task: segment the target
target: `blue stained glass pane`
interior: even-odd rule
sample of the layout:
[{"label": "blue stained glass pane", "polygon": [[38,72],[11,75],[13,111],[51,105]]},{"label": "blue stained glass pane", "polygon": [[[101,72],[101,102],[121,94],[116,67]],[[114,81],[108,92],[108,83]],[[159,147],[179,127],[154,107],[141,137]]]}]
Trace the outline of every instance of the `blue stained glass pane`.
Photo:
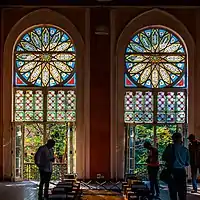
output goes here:
[{"label": "blue stained glass pane", "polygon": [[55,86],[57,83],[52,77],[50,80],[50,87]]},{"label": "blue stained glass pane", "polygon": [[42,31],[42,28],[35,28],[35,32],[39,35],[41,35]]},{"label": "blue stained glass pane", "polygon": [[172,80],[172,81],[176,81],[178,77],[179,76],[173,75],[175,74],[170,74],[170,76]]},{"label": "blue stained glass pane", "polygon": [[67,65],[74,69],[75,67],[75,62],[67,62]]},{"label": "blue stained glass pane", "polygon": [[132,38],[133,42],[138,43],[140,42],[139,37],[137,35]]},{"label": "blue stained glass pane", "polygon": [[152,87],[151,81],[149,80],[147,80],[144,85],[145,87],[150,88]]},{"label": "blue stained glass pane", "polygon": [[61,75],[64,80],[68,77],[68,74],[66,73],[62,73]]},{"label": "blue stained glass pane", "polygon": [[25,63],[22,61],[16,61],[16,64],[17,68],[18,68],[24,65]]},{"label": "blue stained glass pane", "polygon": [[185,53],[185,50],[181,47],[177,52],[181,53]]},{"label": "blue stained glass pane", "polygon": [[166,121],[166,114],[164,113],[158,113],[157,118],[157,122],[160,123],[165,123]]},{"label": "blue stained glass pane", "polygon": [[151,35],[152,31],[151,29],[147,29],[149,30],[145,30],[146,35],[149,36]]},{"label": "blue stained glass pane", "polygon": [[134,52],[133,51],[131,48],[127,47],[126,49],[126,53]]},{"label": "blue stained glass pane", "polygon": [[165,33],[165,30],[163,29],[159,29],[159,34],[161,38]]},{"label": "blue stained glass pane", "polygon": [[29,42],[31,40],[29,34],[25,34],[23,38],[25,41]]},{"label": "blue stained glass pane", "polygon": [[185,67],[185,63],[177,63],[176,65],[179,69],[183,70]]},{"label": "blue stained glass pane", "polygon": [[62,42],[64,42],[70,39],[69,38],[66,34],[63,34],[62,38],[61,39]]},{"label": "blue stained glass pane", "polygon": [[131,77],[137,82],[140,76],[140,74],[137,74]]},{"label": "blue stained glass pane", "polygon": [[40,86],[41,86],[42,81],[41,80],[39,77],[35,83],[35,85]]},{"label": "blue stained glass pane", "polygon": [[178,38],[173,35],[171,38],[170,42],[172,43],[176,43],[178,40]]},{"label": "blue stained glass pane", "polygon": [[127,69],[128,69],[134,66],[133,63],[126,62],[128,63],[125,64]]},{"label": "blue stained glass pane", "polygon": [[28,73],[24,73],[23,76],[26,80],[28,80],[31,73],[32,72],[26,72]]},{"label": "blue stained glass pane", "polygon": [[19,46],[17,46],[16,50],[19,51],[24,51],[24,49]]},{"label": "blue stained glass pane", "polygon": [[50,28],[50,34],[53,35],[56,33],[56,28]]}]

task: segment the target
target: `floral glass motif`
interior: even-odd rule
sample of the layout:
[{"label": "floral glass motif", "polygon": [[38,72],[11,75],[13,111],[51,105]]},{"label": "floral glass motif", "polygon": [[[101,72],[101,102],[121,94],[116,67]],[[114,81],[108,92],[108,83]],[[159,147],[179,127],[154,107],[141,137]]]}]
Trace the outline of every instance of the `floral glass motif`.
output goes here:
[{"label": "floral glass motif", "polygon": [[171,32],[163,28],[158,28],[149,28],[142,30],[133,36],[127,47],[125,51],[125,76],[124,74],[125,87],[165,88],[166,87],[186,87],[186,82],[185,78],[186,74],[186,56],[184,47],[180,40]]},{"label": "floral glass motif", "polygon": [[15,95],[15,121],[42,121],[43,119],[43,95],[42,91],[38,90],[34,91],[28,90],[25,91],[21,90],[16,90]]},{"label": "floral glass motif", "polygon": [[71,90],[67,91],[61,91],[63,90],[56,91],[50,90],[49,92],[48,90],[47,105],[47,120],[50,121],[70,121],[68,122],[76,121],[76,97],[75,92]]},{"label": "floral glass motif", "polygon": [[15,80],[15,85],[20,86],[28,85],[45,87],[48,86],[76,86],[76,80],[75,67],[76,55],[75,48],[71,38],[68,34],[61,30],[52,26],[44,26],[40,27],[37,27],[31,30],[22,36],[20,40],[17,44],[15,50],[15,63],[16,67]]}]

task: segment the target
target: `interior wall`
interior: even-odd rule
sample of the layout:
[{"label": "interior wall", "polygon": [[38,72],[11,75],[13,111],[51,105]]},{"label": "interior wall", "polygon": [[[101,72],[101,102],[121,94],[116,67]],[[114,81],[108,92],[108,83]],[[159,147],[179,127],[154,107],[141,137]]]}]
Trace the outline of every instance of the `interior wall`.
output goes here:
[{"label": "interior wall", "polygon": [[[104,7],[100,8],[86,8],[90,10],[90,27],[90,31],[90,95],[90,173],[89,178],[96,178],[96,175],[100,173],[106,178],[111,178],[111,169],[116,163],[112,165],[110,164],[111,160],[111,141],[110,136],[112,127],[111,110],[111,97],[113,93],[110,86],[111,80],[110,76],[116,76],[115,72],[111,71],[111,63],[116,61],[116,46],[118,37],[129,22],[138,15],[146,11],[151,9],[151,7],[147,8],[141,7],[125,7],[107,8]],[[184,24],[192,36],[197,45],[196,53],[200,53],[200,9],[183,8],[163,8],[165,11],[170,13]],[[1,31],[0,58],[2,59],[3,52],[3,45],[8,34],[11,29],[22,17],[38,8],[23,7],[19,8],[8,8],[1,10]],[[50,8],[65,16],[74,24],[82,36],[83,40],[85,40],[85,23],[85,8],[71,7],[64,7],[60,8]],[[200,91],[198,87],[198,78],[200,74],[200,57],[196,56],[195,63],[195,74],[193,78],[195,83],[194,91],[195,97],[194,101],[195,113],[194,121],[195,127],[194,132],[200,137],[200,121],[198,120],[200,117],[200,106],[198,102],[200,101]],[[3,67],[1,59],[0,62],[1,67],[0,70],[1,75],[0,94],[0,174],[0,178],[3,179],[3,165],[5,169],[3,161],[3,137],[2,132],[3,128],[2,109],[3,88],[2,79],[2,71]],[[100,25],[108,27],[109,35],[99,35],[95,34],[95,30]],[[114,23],[110,23],[111,12],[115,12]],[[112,147],[117,151],[117,146]],[[7,149],[7,151],[11,151],[11,149]],[[112,174],[112,178],[116,177]],[[9,157],[5,159],[10,159]]]}]

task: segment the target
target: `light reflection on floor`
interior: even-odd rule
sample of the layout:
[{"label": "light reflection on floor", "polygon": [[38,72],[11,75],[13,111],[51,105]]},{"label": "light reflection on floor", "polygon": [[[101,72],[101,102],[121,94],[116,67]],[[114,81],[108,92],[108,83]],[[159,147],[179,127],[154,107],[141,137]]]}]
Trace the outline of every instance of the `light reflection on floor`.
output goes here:
[{"label": "light reflection on floor", "polygon": [[[14,200],[12,199],[19,200],[36,200],[37,198],[37,190],[38,182],[27,182],[9,183],[2,183],[4,182],[0,183],[0,200]],[[168,189],[165,185],[161,185],[161,199],[164,200],[169,200],[168,193]],[[192,194],[190,193],[192,188],[191,188],[190,184],[188,187],[188,191],[189,195],[188,196],[188,200],[200,200],[200,189],[198,193],[199,194]],[[51,188],[54,187],[53,183],[52,185],[51,183]]]}]

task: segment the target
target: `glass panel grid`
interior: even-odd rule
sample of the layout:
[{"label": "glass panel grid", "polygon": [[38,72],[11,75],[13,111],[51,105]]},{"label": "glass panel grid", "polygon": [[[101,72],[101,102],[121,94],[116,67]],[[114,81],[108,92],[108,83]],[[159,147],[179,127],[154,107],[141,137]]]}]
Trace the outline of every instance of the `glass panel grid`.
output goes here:
[{"label": "glass panel grid", "polygon": [[43,95],[42,91],[38,90],[37,91],[27,90],[16,90],[15,95],[15,121],[42,121],[43,119]]},{"label": "glass panel grid", "polygon": [[75,91],[71,90],[67,91],[60,90],[55,92],[55,91],[50,90],[49,92],[48,90],[47,105],[47,120],[50,121],[64,121],[71,122],[76,121],[76,98]]},{"label": "glass panel grid", "polygon": [[138,91],[134,93],[130,91],[128,92],[126,92],[124,99],[125,108],[124,119],[125,123],[152,123],[153,121],[153,96],[152,92],[146,91],[148,92],[144,92]]}]

